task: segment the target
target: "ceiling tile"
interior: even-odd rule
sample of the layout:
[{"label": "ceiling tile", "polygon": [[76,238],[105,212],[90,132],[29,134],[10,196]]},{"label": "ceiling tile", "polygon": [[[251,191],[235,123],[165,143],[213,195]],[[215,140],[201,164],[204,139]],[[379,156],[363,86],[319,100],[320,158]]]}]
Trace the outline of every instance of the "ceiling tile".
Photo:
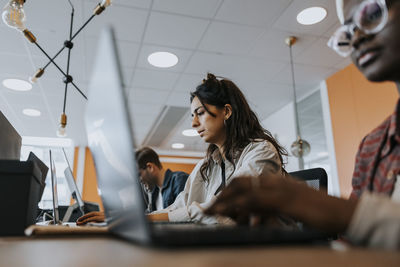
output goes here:
[{"label": "ceiling tile", "polygon": [[297,63],[300,63],[309,65],[314,66],[333,67],[343,61],[343,57],[340,56],[335,52],[327,46],[328,38],[322,38],[315,42],[311,45],[298,56],[293,60]]},{"label": "ceiling tile", "polygon": [[170,46],[181,48],[186,48],[191,49],[196,47],[199,42],[201,37],[205,31],[208,24],[207,20],[186,17],[182,16],[159,13],[160,12],[152,12],[150,18],[144,40],[148,44]]},{"label": "ceiling tile", "polygon": [[132,85],[135,87],[147,88],[167,90],[171,90],[174,84],[177,80],[180,74],[164,71],[158,71],[142,69],[136,69],[134,76]]},{"label": "ceiling tile", "polygon": [[206,76],[207,75],[187,74],[182,74],[179,78],[179,79],[174,88],[175,91],[184,92],[188,93],[189,92],[195,91],[196,87],[202,83],[202,81]]},{"label": "ceiling tile", "polygon": [[[136,42],[140,42],[141,40],[145,25],[148,14],[148,11],[126,7],[122,7],[117,5],[109,8],[103,13],[99,16],[96,16],[88,25],[84,30],[84,35],[93,37],[93,36],[97,37],[105,26],[112,25],[115,31],[115,35],[116,39],[125,41]],[[90,13],[92,9],[92,4],[85,3],[85,12]]]},{"label": "ceiling tile", "polygon": [[[70,22],[71,12],[71,7],[67,1],[41,0],[42,1],[28,2],[24,5],[24,9],[27,19],[25,24],[28,29],[32,31],[35,35],[39,32],[49,32],[54,33],[62,31],[66,39],[69,35]],[[77,5],[75,1],[74,24],[75,27],[79,27],[80,23],[83,19],[83,13],[81,9],[81,5]],[[91,12],[86,16],[88,17],[92,14]]]},{"label": "ceiling tile", "polygon": [[286,64],[281,62],[269,61],[261,59],[255,58],[233,56],[214,54],[212,53],[196,52],[192,58],[185,72],[193,74],[199,74],[205,76],[208,71],[218,76],[222,76],[231,79],[236,82],[243,80],[247,81],[252,80],[258,81],[259,80],[272,79]]},{"label": "ceiling tile", "polygon": [[[289,32],[278,30],[272,29],[264,33],[264,34],[255,44],[250,54],[253,56],[261,57],[266,59],[283,61],[290,62],[289,49],[285,42],[285,39],[290,36],[296,36],[293,32]],[[317,38],[311,36],[303,35],[301,37],[297,36],[298,37],[296,44],[292,47],[293,53],[294,58],[304,50],[312,45],[317,39]]]},{"label": "ceiling tile", "polygon": [[220,4],[221,0],[204,0],[200,1],[196,0],[155,0],[153,6],[153,10],[162,11],[179,14],[190,16],[206,18],[212,18],[215,14],[215,12]]},{"label": "ceiling tile", "polygon": [[[139,43],[135,43],[126,41],[117,41],[117,47],[119,58],[121,62],[122,67],[127,67],[131,68],[135,67],[135,65],[140,47]],[[85,40],[86,61],[88,66],[93,66],[95,59],[94,61],[96,55],[98,43],[98,38],[91,37],[87,37]]]},{"label": "ceiling tile", "polygon": [[189,93],[179,92],[172,92],[169,97],[166,103],[168,105],[182,107],[190,107],[190,95]]},{"label": "ceiling tile", "polygon": [[147,89],[146,89],[135,88],[130,90],[130,97],[129,95],[130,102],[148,103],[151,104],[164,104],[166,100],[169,95],[169,92],[163,90]]},{"label": "ceiling tile", "polygon": [[217,14],[216,19],[224,21],[237,23],[247,25],[261,26],[263,27],[270,26],[279,16],[289,4],[292,1],[286,0],[248,0],[244,1],[240,0],[225,0],[223,4]]},{"label": "ceiling tile", "polygon": [[251,46],[256,42],[263,32],[263,29],[259,28],[246,26],[236,25],[228,23],[218,22],[213,22],[209,27],[207,31],[200,44],[199,49],[207,51],[222,53],[233,54],[247,54]]},{"label": "ceiling tile", "polygon": [[1,47],[0,54],[11,54],[18,55],[26,53],[25,44],[24,46],[25,39],[22,34],[21,34],[17,31],[11,28],[7,27],[0,27],[0,36],[2,36]]},{"label": "ceiling tile", "polygon": [[0,70],[1,76],[5,76],[8,78],[19,78],[23,79],[28,80],[29,76],[31,76],[34,69],[32,64],[30,58],[24,54],[20,55],[0,54]]},{"label": "ceiling tile", "polygon": [[[327,77],[332,71],[336,71],[335,69],[324,67],[317,67],[300,64],[294,64],[294,69],[296,85],[304,85],[317,84]],[[283,83],[291,86],[292,82],[291,70],[290,65],[287,65],[279,74],[274,77],[273,82]]]}]

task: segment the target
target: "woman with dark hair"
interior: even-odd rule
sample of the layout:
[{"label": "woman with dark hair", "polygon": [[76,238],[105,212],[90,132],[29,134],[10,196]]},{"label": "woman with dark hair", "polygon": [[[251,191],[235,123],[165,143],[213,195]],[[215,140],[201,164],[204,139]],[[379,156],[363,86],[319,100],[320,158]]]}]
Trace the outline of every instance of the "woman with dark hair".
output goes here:
[{"label": "woman with dark hair", "polygon": [[236,177],[245,175],[258,176],[265,172],[285,174],[283,167],[283,156],[287,155],[285,149],[278,144],[267,130],[262,127],[256,115],[251,109],[242,92],[233,82],[227,79],[219,79],[209,72],[206,80],[191,93],[192,128],[196,129],[202,139],[210,144],[204,159],[197,164],[188,179],[184,189],[172,205],[165,209],[149,215],[150,220],[188,221],[198,221],[204,223],[218,223],[223,222],[224,218],[204,216],[203,210],[208,207],[217,194]]},{"label": "woman with dark hair", "polygon": [[[285,149],[278,144],[267,130],[262,127],[256,115],[251,109],[242,92],[233,82],[227,79],[219,79],[209,72],[206,79],[191,94],[190,100],[191,104],[192,126],[206,143],[210,144],[204,159],[197,164],[187,180],[184,189],[176,198],[173,204],[164,209],[156,211],[147,215],[148,219],[154,221],[194,221],[204,223],[223,223],[231,220],[225,217],[215,216],[205,216],[203,212],[212,202],[222,189],[236,177],[243,176],[257,177],[264,173],[274,173],[285,176],[283,157],[288,155]],[[104,221],[104,214],[97,212],[82,216],[76,224],[82,224],[92,221]]]}]

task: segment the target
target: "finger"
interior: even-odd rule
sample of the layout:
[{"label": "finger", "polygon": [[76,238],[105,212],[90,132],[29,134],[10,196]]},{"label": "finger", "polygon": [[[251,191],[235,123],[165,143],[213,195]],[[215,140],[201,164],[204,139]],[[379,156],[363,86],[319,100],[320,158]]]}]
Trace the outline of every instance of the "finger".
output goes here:
[{"label": "finger", "polygon": [[90,212],[78,218],[78,221],[81,220],[94,216],[98,215],[99,212]]},{"label": "finger", "polygon": [[249,204],[253,202],[251,194],[241,194],[237,195],[228,201],[221,201],[211,206],[206,212],[211,215],[217,214],[230,217],[234,219],[242,214],[246,214],[250,212],[251,208]]},{"label": "finger", "polygon": [[244,194],[251,188],[251,183],[250,178],[240,177],[242,178],[235,178],[218,196],[215,202],[216,203],[224,202],[228,202],[232,199],[239,195]]},{"label": "finger", "polygon": [[88,213],[78,218],[77,222],[80,222],[88,218],[90,218],[96,216],[104,216],[104,213],[102,212],[91,212],[89,213]]},{"label": "finger", "polygon": [[100,216],[89,217],[91,218],[86,218],[85,220],[78,222],[77,221],[77,225],[88,224],[86,223],[93,222],[103,222],[105,218],[103,215],[98,215]]}]

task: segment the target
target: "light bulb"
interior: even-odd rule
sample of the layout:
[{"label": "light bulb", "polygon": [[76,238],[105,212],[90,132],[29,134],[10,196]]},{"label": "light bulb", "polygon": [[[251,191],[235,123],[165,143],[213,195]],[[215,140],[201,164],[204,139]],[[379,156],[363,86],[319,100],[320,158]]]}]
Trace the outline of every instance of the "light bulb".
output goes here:
[{"label": "light bulb", "polygon": [[32,83],[36,83],[38,79],[39,78],[43,75],[44,71],[44,69],[40,68],[39,68],[33,76],[29,77],[29,81]]},{"label": "light bulb", "polygon": [[66,129],[66,128],[61,125],[60,125],[56,132],[57,136],[62,138],[67,136]]},{"label": "light bulb", "polygon": [[106,8],[107,7],[111,5],[112,1],[113,0],[104,0],[96,6],[93,12],[94,15],[100,15]]},{"label": "light bulb", "polygon": [[60,123],[56,133],[58,137],[65,137],[67,136],[66,129],[67,121],[67,117],[65,113],[62,113],[60,119]]},{"label": "light bulb", "polygon": [[25,13],[23,9],[24,0],[11,0],[7,3],[3,9],[2,18],[5,24],[10,27],[21,31],[25,30],[25,25],[24,23],[26,19],[25,17]]},{"label": "light bulb", "polygon": [[301,157],[305,156],[309,154],[311,150],[310,144],[305,140],[298,137],[298,139],[294,142],[293,142],[291,146],[291,150],[292,154],[296,157]]},{"label": "light bulb", "polygon": [[110,6],[112,2],[112,0],[103,0],[101,4],[101,6],[106,7]]}]

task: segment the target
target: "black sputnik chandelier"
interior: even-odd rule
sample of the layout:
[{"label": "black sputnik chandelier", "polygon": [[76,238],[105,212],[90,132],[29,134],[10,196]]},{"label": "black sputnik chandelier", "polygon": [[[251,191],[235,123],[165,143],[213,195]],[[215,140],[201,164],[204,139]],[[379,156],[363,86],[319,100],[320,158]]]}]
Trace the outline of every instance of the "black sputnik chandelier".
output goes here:
[{"label": "black sputnik chandelier", "polygon": [[[112,0],[104,0],[95,7],[92,14],[89,18],[75,33],[73,32],[74,12],[74,8],[70,0],[68,0],[71,7],[71,13],[69,33],[69,39],[65,41],[62,48],[52,57],[44,50],[33,33],[25,27],[25,23],[26,19],[25,12],[23,8],[26,0],[10,0],[3,9],[2,18],[6,25],[19,31],[24,35],[29,42],[37,46],[37,48],[48,58],[48,63],[36,71],[33,76],[30,77],[30,82],[34,83],[44,74],[47,67],[52,64],[63,74],[63,82],[65,85],[64,93],[63,110],[60,119],[60,123],[56,134],[60,137],[65,137],[66,135],[67,116],[65,112],[66,106],[68,87],[70,84],[86,99],[87,99],[86,95],[80,90],[78,86],[74,83],[73,78],[70,74],[70,66],[71,50],[74,45],[72,41],[88,24],[95,16],[99,15],[111,4]],[[68,49],[66,71],[64,71],[54,60],[66,49]]]}]

